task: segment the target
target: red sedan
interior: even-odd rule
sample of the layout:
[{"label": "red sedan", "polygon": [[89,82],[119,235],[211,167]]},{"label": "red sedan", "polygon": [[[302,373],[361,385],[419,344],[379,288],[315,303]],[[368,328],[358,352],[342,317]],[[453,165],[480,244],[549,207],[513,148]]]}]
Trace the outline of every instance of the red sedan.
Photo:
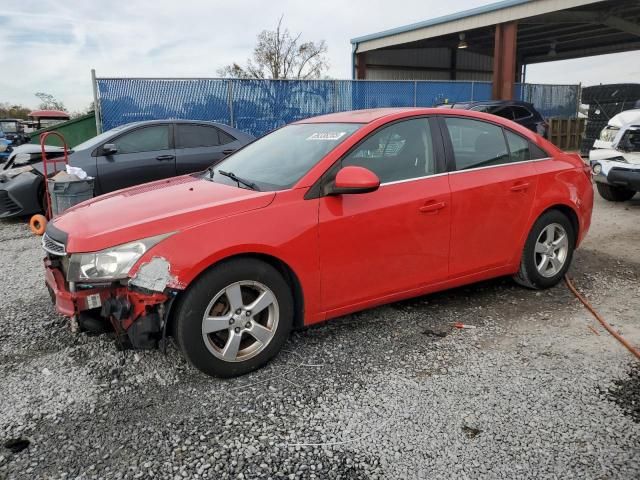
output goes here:
[{"label": "red sedan", "polygon": [[480,112],[436,109],[379,109],[332,114],[300,121],[280,129],[244,147],[208,171],[121,190],[81,204],[51,222],[44,237],[46,280],[59,310],[82,328],[99,331],[109,324],[121,343],[137,348],[157,347],[172,333],[191,363],[207,374],[225,376],[241,375],[263,365],[278,353],[292,328],[308,325],[370,307],[507,274],[529,288],[546,288],[557,284],[569,267],[573,252],[589,230],[594,195],[589,172],[579,156],[566,153],[514,122]]}]

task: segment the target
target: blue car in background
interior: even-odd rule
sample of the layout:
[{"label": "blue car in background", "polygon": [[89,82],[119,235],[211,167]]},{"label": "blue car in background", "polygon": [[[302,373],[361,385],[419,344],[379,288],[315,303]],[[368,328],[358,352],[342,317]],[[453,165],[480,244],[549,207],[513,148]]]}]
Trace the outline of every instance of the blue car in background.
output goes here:
[{"label": "blue car in background", "polygon": [[6,161],[11,153],[13,149],[11,145],[13,144],[12,140],[7,139],[5,133],[0,129],[0,164]]}]

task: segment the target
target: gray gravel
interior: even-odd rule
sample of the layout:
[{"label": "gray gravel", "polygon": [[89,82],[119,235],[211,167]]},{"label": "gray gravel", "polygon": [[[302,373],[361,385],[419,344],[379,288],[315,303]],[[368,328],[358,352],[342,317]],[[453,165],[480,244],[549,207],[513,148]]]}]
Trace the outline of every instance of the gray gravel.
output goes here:
[{"label": "gray gravel", "polygon": [[[0,222],[0,284],[0,478],[372,478],[638,478],[640,474],[640,426],[638,415],[638,366],[631,356],[600,328],[562,284],[544,293],[524,290],[505,278],[365,311],[293,334],[283,353],[267,367],[242,378],[227,380],[209,379],[188,366],[174,347],[165,356],[158,352],[118,352],[109,338],[72,335],[54,312],[43,284],[38,238],[32,237],[23,221]],[[640,252],[638,248],[640,200],[618,205],[598,203],[591,236],[576,256],[571,276],[593,303],[629,340],[640,345]],[[30,446],[15,452],[1,445],[16,439],[28,440]],[[455,331],[451,325],[457,320],[478,328]],[[614,229],[616,250],[602,248]]]}]

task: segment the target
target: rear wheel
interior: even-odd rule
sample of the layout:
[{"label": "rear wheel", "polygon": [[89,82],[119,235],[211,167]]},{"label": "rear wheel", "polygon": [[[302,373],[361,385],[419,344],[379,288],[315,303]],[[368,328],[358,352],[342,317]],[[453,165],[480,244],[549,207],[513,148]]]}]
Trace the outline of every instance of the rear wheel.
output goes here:
[{"label": "rear wheel", "polygon": [[572,258],[575,242],[575,233],[572,225],[568,218],[561,211],[551,210],[542,215],[533,226],[526,241],[521,261],[520,269],[514,277],[515,282],[533,289],[548,288],[557,284],[569,268]]},{"label": "rear wheel", "polygon": [[605,200],[617,202],[626,201],[631,199],[635,195],[635,191],[627,188],[618,186],[614,186],[600,182],[596,182],[596,186],[599,193]]},{"label": "rear wheel", "polygon": [[176,336],[185,356],[194,366],[208,375],[230,377],[245,374],[264,365],[279,352],[286,340],[291,329],[293,317],[293,299],[289,285],[275,268],[263,261],[251,259],[238,259],[222,263],[203,274],[185,293],[176,311]]}]

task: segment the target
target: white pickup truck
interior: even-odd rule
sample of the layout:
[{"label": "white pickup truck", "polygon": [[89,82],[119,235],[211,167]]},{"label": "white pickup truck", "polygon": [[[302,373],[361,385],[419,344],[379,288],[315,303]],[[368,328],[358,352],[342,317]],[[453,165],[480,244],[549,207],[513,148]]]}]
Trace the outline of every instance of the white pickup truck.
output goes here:
[{"label": "white pickup truck", "polygon": [[640,108],[622,112],[610,119],[607,126],[602,130],[599,139],[595,141],[593,148],[589,154],[589,160],[598,192],[605,199],[611,201],[625,201],[631,199],[640,189]]}]

